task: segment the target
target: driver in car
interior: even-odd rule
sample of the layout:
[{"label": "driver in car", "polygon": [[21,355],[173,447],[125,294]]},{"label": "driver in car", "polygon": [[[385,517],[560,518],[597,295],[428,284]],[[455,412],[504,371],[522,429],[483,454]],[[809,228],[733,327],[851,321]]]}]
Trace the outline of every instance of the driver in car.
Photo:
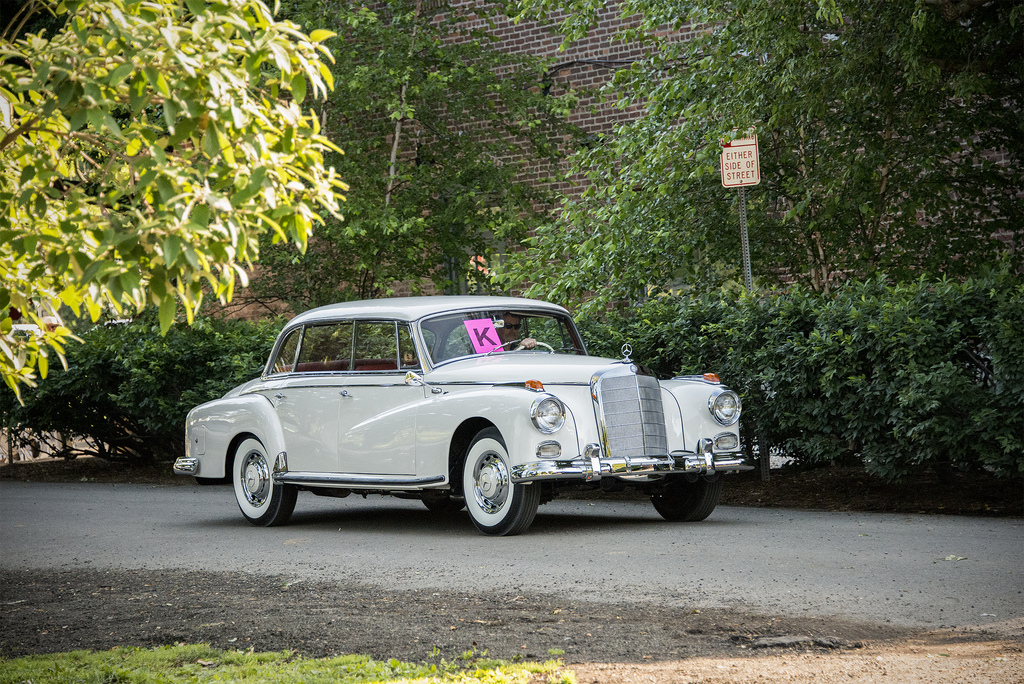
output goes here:
[{"label": "driver in car", "polygon": [[533,337],[528,337],[521,340],[519,338],[522,328],[522,322],[520,317],[511,313],[507,313],[503,315],[504,325],[496,329],[501,342],[504,349],[511,351],[535,349],[537,345],[537,341]]}]

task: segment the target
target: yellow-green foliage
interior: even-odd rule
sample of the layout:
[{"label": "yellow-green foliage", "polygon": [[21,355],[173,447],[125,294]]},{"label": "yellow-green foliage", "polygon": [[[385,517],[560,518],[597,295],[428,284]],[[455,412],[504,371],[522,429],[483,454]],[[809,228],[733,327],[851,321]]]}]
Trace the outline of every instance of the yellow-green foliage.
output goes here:
[{"label": "yellow-green foliage", "polygon": [[359,654],[317,659],[298,656],[289,651],[266,653],[242,651],[222,651],[201,643],[148,649],[117,648],[102,652],[84,651],[6,659],[0,659],[0,684],[151,684],[294,684],[374,684],[525,684],[538,674],[546,675],[551,684],[574,684],[575,676],[570,672],[560,672],[560,661],[512,664],[496,661],[457,664],[424,665],[391,660],[384,663]]}]

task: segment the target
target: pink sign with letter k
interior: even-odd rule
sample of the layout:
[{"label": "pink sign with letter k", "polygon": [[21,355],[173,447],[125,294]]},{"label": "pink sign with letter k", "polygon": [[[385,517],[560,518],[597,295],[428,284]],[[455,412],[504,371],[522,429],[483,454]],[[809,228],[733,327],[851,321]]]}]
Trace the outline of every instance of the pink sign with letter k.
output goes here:
[{"label": "pink sign with letter k", "polygon": [[488,318],[483,319],[469,320],[463,322],[469,334],[471,342],[476,353],[480,354],[502,349],[501,342],[493,322]]}]

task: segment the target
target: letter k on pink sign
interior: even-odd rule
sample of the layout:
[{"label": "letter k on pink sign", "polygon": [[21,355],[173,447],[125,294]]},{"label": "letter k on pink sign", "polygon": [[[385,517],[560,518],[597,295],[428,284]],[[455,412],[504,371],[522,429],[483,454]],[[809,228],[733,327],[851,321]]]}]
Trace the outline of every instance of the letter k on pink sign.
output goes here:
[{"label": "letter k on pink sign", "polygon": [[486,353],[501,348],[501,343],[493,323],[490,319],[478,319],[476,320],[468,320],[464,322],[470,337],[471,342],[476,353]]}]

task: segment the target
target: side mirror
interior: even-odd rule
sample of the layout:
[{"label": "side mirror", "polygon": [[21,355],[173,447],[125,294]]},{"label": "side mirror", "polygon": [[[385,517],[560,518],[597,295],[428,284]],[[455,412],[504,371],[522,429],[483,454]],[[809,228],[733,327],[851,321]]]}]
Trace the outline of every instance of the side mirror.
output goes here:
[{"label": "side mirror", "polygon": [[412,371],[408,371],[405,377],[405,384],[409,386],[420,387],[425,387],[429,388],[432,394],[442,394],[443,390],[438,387],[434,387],[430,385],[419,375]]}]

